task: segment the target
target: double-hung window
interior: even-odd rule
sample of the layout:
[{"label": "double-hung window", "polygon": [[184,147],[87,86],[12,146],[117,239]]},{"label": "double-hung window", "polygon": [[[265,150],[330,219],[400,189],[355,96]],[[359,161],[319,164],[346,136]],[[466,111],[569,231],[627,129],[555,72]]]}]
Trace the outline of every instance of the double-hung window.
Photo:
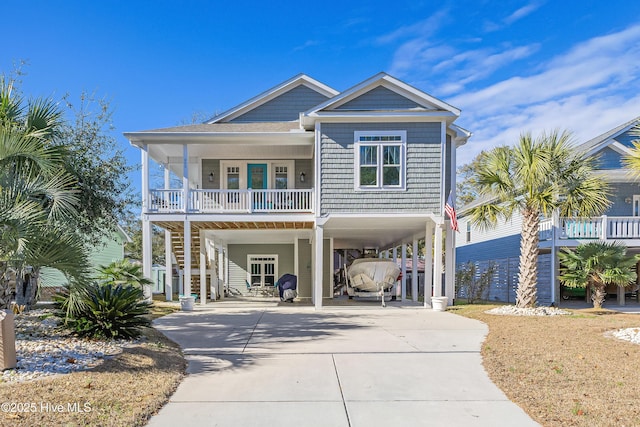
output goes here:
[{"label": "double-hung window", "polygon": [[356,131],[355,136],[355,188],[361,190],[382,189],[405,190],[406,144],[406,131]]}]

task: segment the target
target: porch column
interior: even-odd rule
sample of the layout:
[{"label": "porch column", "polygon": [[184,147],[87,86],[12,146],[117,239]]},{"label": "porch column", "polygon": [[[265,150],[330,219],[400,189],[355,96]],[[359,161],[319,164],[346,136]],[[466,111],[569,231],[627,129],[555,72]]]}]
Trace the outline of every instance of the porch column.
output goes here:
[{"label": "porch column", "polygon": [[148,145],[144,144],[141,148],[141,164],[142,168],[141,175],[142,205],[142,212],[143,214],[147,212],[150,206],[149,203],[149,166]]},{"label": "porch column", "polygon": [[184,196],[183,205],[184,213],[188,212],[189,206],[189,174],[188,169],[189,159],[188,144],[183,144],[183,183],[182,181],[183,189],[183,198]]},{"label": "porch column", "polygon": [[334,248],[334,239],[332,236],[329,240],[329,256],[327,272],[329,280],[328,279],[330,290],[330,298],[333,299],[334,297],[334,258],[333,254]]},{"label": "porch column", "polygon": [[218,245],[218,286],[221,286],[223,291],[222,290],[221,295],[224,294],[224,289],[225,285],[224,278],[224,258],[223,249],[222,245]]},{"label": "porch column", "polygon": [[[147,215],[143,214],[142,225],[142,250],[143,274],[146,279],[152,279],[152,223],[148,220]],[[152,291],[150,285],[144,285],[143,290],[145,299],[150,302],[152,299]]]},{"label": "porch column", "polygon": [[190,220],[184,220],[183,226],[184,244],[184,271],[183,275],[184,281],[184,296],[191,296],[191,230],[191,224]]},{"label": "porch column", "polygon": [[448,305],[453,305],[453,301],[455,297],[455,236],[456,232],[451,228],[450,223],[445,224],[446,229],[445,252],[445,294],[448,298]]},{"label": "porch column", "polygon": [[165,229],[165,295],[166,301],[172,301],[173,290],[172,286],[173,282],[172,245],[171,238],[171,231]]},{"label": "porch column", "polygon": [[424,283],[424,308],[430,306],[431,302],[431,298],[433,291],[433,239],[433,223],[429,220],[426,224],[425,233],[425,260]]},{"label": "porch column", "polygon": [[199,230],[199,241],[200,245],[199,262],[200,285],[201,305],[206,305],[207,301],[207,288],[206,259],[206,243],[205,234],[204,230]]},{"label": "porch column", "polygon": [[443,266],[442,262],[443,244],[443,234],[442,230],[443,224],[436,224],[435,227],[434,250],[433,287],[433,295],[436,297],[442,297],[442,278]]},{"label": "porch column", "polygon": [[316,310],[321,309],[322,307],[323,283],[323,226],[316,224],[315,228],[314,239],[312,250],[313,254],[313,280],[312,301]]},{"label": "porch column", "polygon": [[412,301],[417,302],[418,300],[418,258],[419,260],[418,253],[418,240],[414,237],[412,247],[412,274],[411,289]]},{"label": "porch column", "polygon": [[401,263],[402,261],[401,270],[401,276],[402,276],[400,284],[401,288],[401,301],[405,302],[406,298],[406,262],[407,258],[406,255],[407,251],[407,247],[406,243],[402,243],[401,248]]},{"label": "porch column", "polygon": [[223,269],[224,267],[224,273],[223,277],[224,279],[223,283],[224,285],[228,285],[230,279],[229,270],[229,259],[228,244],[225,243],[223,246],[223,256],[224,264]]},{"label": "porch column", "polygon": [[[398,280],[394,285],[394,291],[396,299],[401,297],[401,290],[398,284]],[[397,261],[397,246],[392,247],[392,258],[394,263],[398,262]]]},{"label": "porch column", "polygon": [[299,248],[298,241],[298,237],[297,234],[294,238],[294,243],[293,241],[294,249],[294,275],[299,278],[299,252],[298,254]]},{"label": "porch column", "polygon": [[218,271],[216,265],[216,255],[215,240],[212,239],[209,243],[208,259],[211,265],[211,286],[212,300],[215,301],[218,299],[218,294],[220,295],[220,299],[224,299],[224,289],[220,293],[218,275]]}]

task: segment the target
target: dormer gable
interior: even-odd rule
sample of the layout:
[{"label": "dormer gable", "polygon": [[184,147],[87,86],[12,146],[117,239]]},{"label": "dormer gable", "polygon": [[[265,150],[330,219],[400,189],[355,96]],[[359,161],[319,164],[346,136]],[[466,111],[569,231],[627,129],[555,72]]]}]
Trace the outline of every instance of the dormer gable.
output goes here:
[{"label": "dormer gable", "polygon": [[304,74],[300,74],[288,80],[209,120],[206,124],[235,122],[239,123],[262,122],[281,122],[298,120],[300,113],[337,95],[337,91],[322,83]]}]

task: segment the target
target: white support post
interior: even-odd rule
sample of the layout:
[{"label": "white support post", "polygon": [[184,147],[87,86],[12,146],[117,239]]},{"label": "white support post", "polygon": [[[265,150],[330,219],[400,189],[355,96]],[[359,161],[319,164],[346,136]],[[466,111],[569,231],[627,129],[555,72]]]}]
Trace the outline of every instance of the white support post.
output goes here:
[{"label": "white support post", "polygon": [[294,238],[294,243],[293,241],[294,247],[294,275],[299,278],[299,249],[298,238],[297,234]]},{"label": "white support post", "polygon": [[224,293],[224,288],[226,284],[224,280],[224,260],[223,247],[222,245],[218,245],[218,282],[219,286],[222,286],[223,292],[221,292],[221,295],[225,294]]},{"label": "white support post", "polygon": [[445,255],[445,295],[448,299],[448,305],[453,305],[453,301],[455,296],[455,232],[448,223],[446,226]]},{"label": "white support post", "polygon": [[165,295],[166,301],[172,301],[173,293],[173,273],[172,252],[171,231],[165,229]]},{"label": "white support post", "polygon": [[229,274],[229,259],[228,244],[225,243],[223,246],[223,259],[224,263],[223,268],[224,269],[223,282],[224,284],[228,284],[230,279]]},{"label": "white support post", "polygon": [[208,241],[209,246],[208,257],[211,267],[210,271],[212,300],[215,301],[218,299],[218,295],[220,295],[220,299],[224,299],[224,289],[220,290],[219,285],[218,274],[216,264],[216,257],[215,240]]},{"label": "white support post", "polygon": [[334,297],[333,281],[334,269],[334,259],[333,255],[334,251],[334,239],[332,236],[329,240],[329,258],[327,268],[327,276],[329,279],[328,281],[330,289],[330,294],[329,298],[333,299]]},{"label": "white support post", "polygon": [[433,291],[434,297],[442,297],[442,279],[443,265],[442,261],[443,245],[443,234],[442,230],[443,224],[441,223],[435,226],[434,248],[434,252],[433,285],[434,289]]},{"label": "white support post", "polygon": [[[145,278],[152,279],[152,224],[143,213],[142,230],[142,250],[143,274]],[[152,291],[150,285],[144,285],[143,290],[144,296],[147,301],[152,301]]]},{"label": "white support post", "polygon": [[414,237],[412,247],[412,272],[411,291],[412,301],[417,302],[418,300],[418,258],[419,260],[418,253],[418,240]]},{"label": "white support post", "polygon": [[199,230],[199,241],[200,245],[199,262],[200,286],[200,301],[202,306],[206,305],[207,301],[207,293],[208,285],[207,287],[206,251],[206,247],[205,230]]},{"label": "white support post", "polygon": [[189,157],[188,144],[183,144],[183,179],[182,183],[183,187],[183,207],[185,214],[189,209],[189,173],[188,169],[189,163]]},{"label": "white support post", "polygon": [[147,144],[144,144],[141,149],[141,164],[142,168],[141,175],[142,205],[142,212],[143,214],[147,213],[150,206],[149,203],[149,161],[148,148]]},{"label": "white support post", "polygon": [[607,240],[608,236],[607,229],[607,216],[605,215],[603,215],[601,219],[601,234],[600,239],[603,240]]},{"label": "white support post", "polygon": [[184,296],[190,296],[191,294],[191,231],[191,224],[190,220],[184,220],[183,227],[184,225],[184,271],[183,275],[184,281]]},{"label": "white support post", "polygon": [[[394,292],[396,299],[401,298],[401,290],[399,286],[398,281],[394,284]],[[392,247],[392,258],[394,263],[397,263],[397,246]]]},{"label": "white support post", "polygon": [[401,263],[402,261],[401,270],[401,276],[402,276],[400,284],[401,290],[401,301],[405,302],[406,298],[406,272],[407,274],[406,264],[407,256],[406,258],[407,250],[407,244],[402,242],[401,249]]},{"label": "white support post", "polygon": [[434,238],[433,233],[433,222],[427,221],[425,229],[425,260],[424,283],[424,306],[425,308],[431,305],[431,298],[433,291],[433,242]]},{"label": "white support post", "polygon": [[559,302],[559,281],[558,283],[559,262],[557,254],[557,241],[559,234],[559,213],[556,209],[552,215],[551,240],[551,275],[550,279],[551,287],[551,300],[557,306]]},{"label": "white support post", "polygon": [[313,249],[313,274],[314,278],[313,283],[313,301],[315,309],[318,310],[322,308],[323,282],[323,238],[324,240],[323,226],[316,224],[314,236]]}]

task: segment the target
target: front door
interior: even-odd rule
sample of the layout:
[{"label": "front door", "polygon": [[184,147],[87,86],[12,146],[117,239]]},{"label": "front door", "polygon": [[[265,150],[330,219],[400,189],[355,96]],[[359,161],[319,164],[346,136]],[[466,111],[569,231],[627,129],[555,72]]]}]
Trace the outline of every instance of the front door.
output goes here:
[{"label": "front door", "polygon": [[267,188],[267,164],[248,164],[247,167],[248,174],[247,187],[253,190],[252,198],[253,210],[262,211],[270,209],[269,203],[266,192],[255,190],[263,190]]},{"label": "front door", "polygon": [[267,188],[267,164],[247,164],[248,176],[248,183],[247,187],[256,190],[263,189]]}]

